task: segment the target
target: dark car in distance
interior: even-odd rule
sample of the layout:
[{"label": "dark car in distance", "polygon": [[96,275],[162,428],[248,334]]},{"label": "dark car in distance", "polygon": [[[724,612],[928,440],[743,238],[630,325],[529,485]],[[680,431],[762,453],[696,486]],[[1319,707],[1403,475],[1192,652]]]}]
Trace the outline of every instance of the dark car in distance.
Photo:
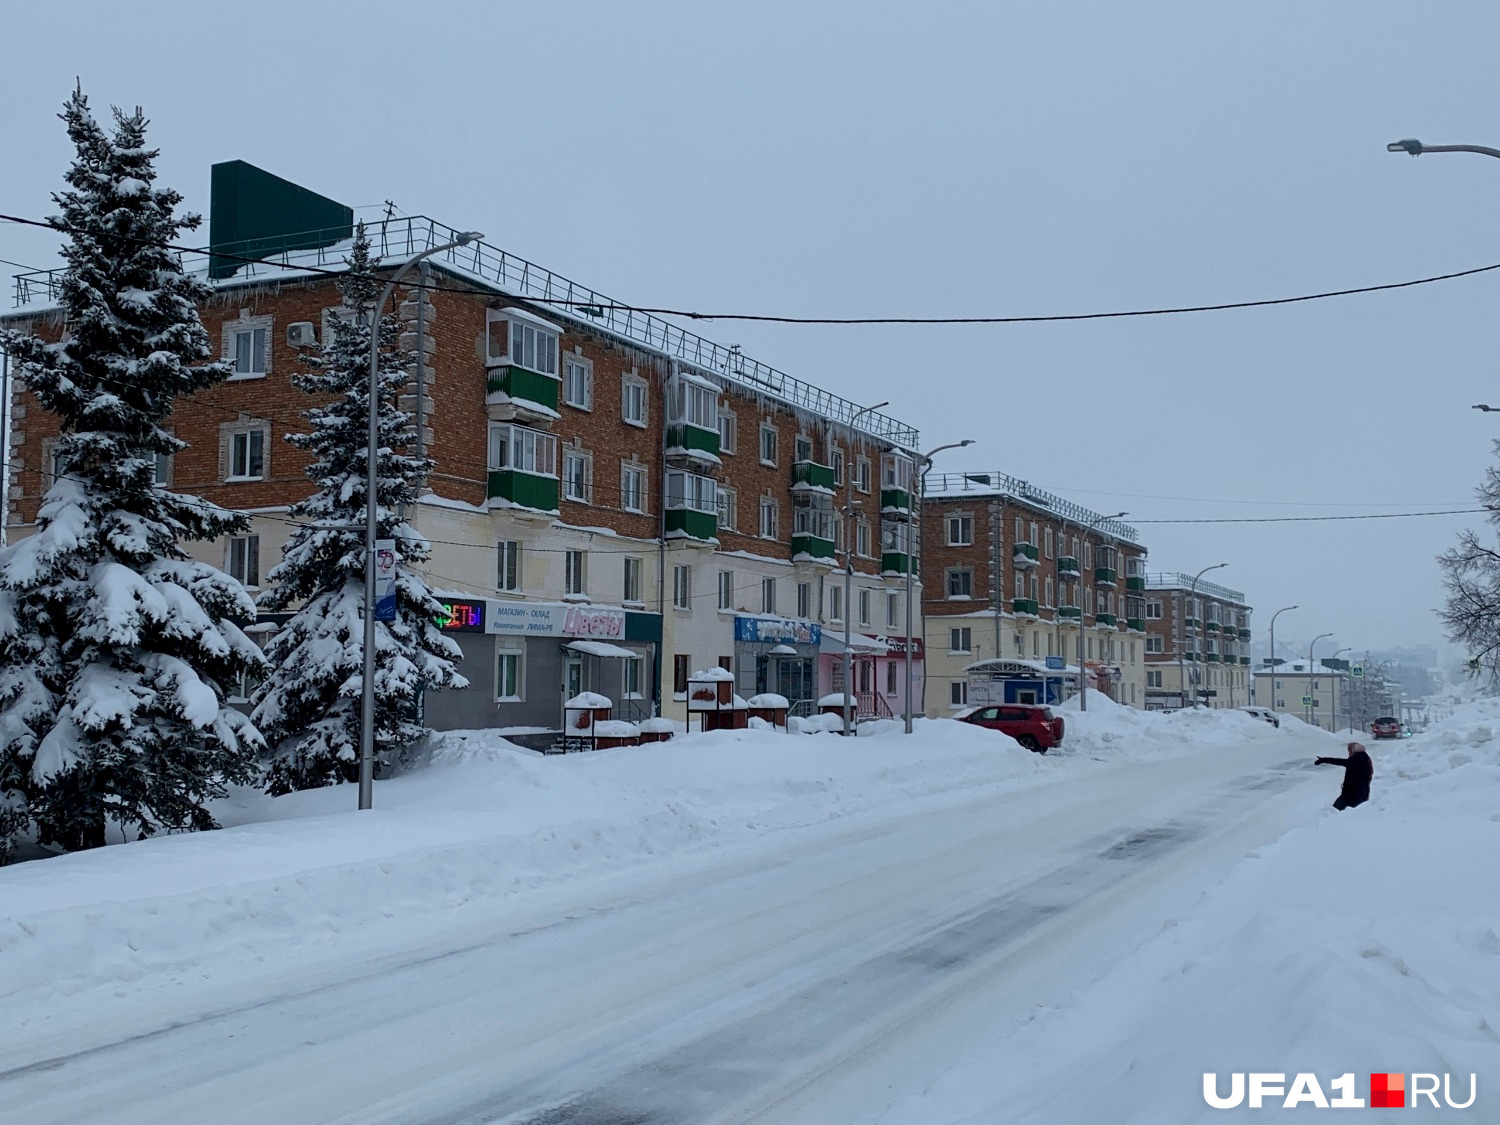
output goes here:
[{"label": "dark car in distance", "polygon": [[976,707],[970,712],[959,717],[960,721],[999,731],[1012,737],[1022,746],[1035,752],[1043,753],[1062,742],[1064,731],[1064,720],[1045,706],[1028,704],[1002,704]]},{"label": "dark car in distance", "polygon": [[1402,735],[1402,724],[1398,718],[1387,716],[1375,719],[1371,726],[1371,733],[1374,739],[1399,739]]}]

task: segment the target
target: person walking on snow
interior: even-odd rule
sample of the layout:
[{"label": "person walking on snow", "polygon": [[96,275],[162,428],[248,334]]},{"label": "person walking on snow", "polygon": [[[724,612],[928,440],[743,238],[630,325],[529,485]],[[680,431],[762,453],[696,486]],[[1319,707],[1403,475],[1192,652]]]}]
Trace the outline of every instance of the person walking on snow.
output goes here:
[{"label": "person walking on snow", "polygon": [[1317,757],[1316,764],[1342,765],[1345,769],[1345,776],[1340,794],[1333,804],[1334,809],[1341,810],[1359,805],[1368,800],[1373,772],[1373,763],[1364,746],[1352,740],[1347,746],[1347,757],[1343,759],[1328,757]]}]

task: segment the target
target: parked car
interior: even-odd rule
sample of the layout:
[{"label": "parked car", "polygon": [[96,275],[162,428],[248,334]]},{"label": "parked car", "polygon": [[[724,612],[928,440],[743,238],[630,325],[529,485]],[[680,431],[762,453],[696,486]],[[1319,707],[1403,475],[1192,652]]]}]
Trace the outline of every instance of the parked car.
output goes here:
[{"label": "parked car", "polygon": [[1402,737],[1402,724],[1398,718],[1387,716],[1375,719],[1371,726],[1371,733],[1374,739],[1397,739]]},{"label": "parked car", "polygon": [[1279,728],[1279,717],[1276,712],[1268,708],[1256,706],[1246,706],[1238,709],[1254,717],[1271,724],[1274,727]]},{"label": "parked car", "polygon": [[1049,707],[1029,704],[1006,704],[977,707],[956,717],[961,721],[999,731],[1012,737],[1024,747],[1035,752],[1043,753],[1061,743],[1064,733],[1064,720],[1059,716],[1055,716]]}]

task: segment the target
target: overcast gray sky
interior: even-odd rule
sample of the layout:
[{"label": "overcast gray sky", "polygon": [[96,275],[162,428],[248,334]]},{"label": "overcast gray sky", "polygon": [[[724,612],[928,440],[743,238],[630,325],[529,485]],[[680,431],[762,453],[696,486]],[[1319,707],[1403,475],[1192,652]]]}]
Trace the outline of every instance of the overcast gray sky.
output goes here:
[{"label": "overcast gray sky", "polygon": [[[56,113],[77,75],[96,104],[144,105],[165,179],[206,212],[210,163],[239,157],[356,206],[384,201],[488,234],[490,241],[626,301],[697,309],[821,315],[1059,313],[1253,299],[1399,280],[1500,261],[1500,162],[1473,155],[1392,156],[1384,144],[1399,137],[1500,146],[1494,79],[1500,7],[1482,2],[1030,3],[443,3],[55,3],[8,4],[3,35],[3,210],[43,217],[70,153]],[[932,444],[972,436],[978,445],[943,458],[942,469],[1001,469],[1105,512],[1128,508],[1160,570],[1232,564],[1214,577],[1248,592],[1262,630],[1276,606],[1300,604],[1277,624],[1279,638],[1330,631],[1357,648],[1439,639],[1436,555],[1470,516],[1299,524],[1150,525],[1156,519],[1344,514],[1470,506],[1500,421],[1468,407],[1500,396],[1485,330],[1493,323],[1500,276],[1415,289],[1270,309],[1085,324],[953,327],[776,327],[714,322],[699,331],[857,401],[886,400]],[[45,232],[0,226],[0,258],[51,266],[53,241]]]}]

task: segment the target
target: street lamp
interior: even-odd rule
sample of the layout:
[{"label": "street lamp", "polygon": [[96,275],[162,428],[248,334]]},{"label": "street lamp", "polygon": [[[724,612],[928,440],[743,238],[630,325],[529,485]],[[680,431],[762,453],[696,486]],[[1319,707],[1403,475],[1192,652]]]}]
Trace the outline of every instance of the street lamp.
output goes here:
[{"label": "street lamp", "polygon": [[[1178,613],[1178,637],[1179,679],[1184,709],[1187,705],[1187,681],[1183,650],[1183,633],[1185,613]],[[1204,568],[1191,580],[1189,597],[1195,600],[1197,585],[1202,576],[1210,571],[1227,567],[1229,563],[1219,563]],[[1194,689],[1194,704],[1197,704],[1197,681],[1195,668]]]},{"label": "street lamp", "polygon": [[[966,447],[975,443],[973,439],[964,440],[939,446],[913,460],[912,467],[917,476],[914,516],[908,523],[908,533],[905,590],[905,631],[906,635],[904,733],[913,734],[913,690],[914,686],[912,650],[913,646],[913,574],[918,558],[917,548],[921,541],[922,504],[925,494],[925,476],[930,469],[934,455],[949,449]],[[925,617],[924,613],[923,639],[925,645]]]},{"label": "street lamp", "polygon": [[1471,408],[1487,413],[1500,411],[1500,407],[1497,407],[1486,404],[1476,404]]},{"label": "street lamp", "polygon": [[[1337,723],[1339,699],[1338,697],[1340,693],[1337,690],[1338,681],[1334,680],[1335,689],[1333,703],[1333,714],[1334,728],[1336,729]],[[1347,646],[1336,651],[1331,659],[1337,659],[1341,653],[1352,651],[1352,646]],[[1345,696],[1345,711],[1348,712],[1347,698]]]},{"label": "street lamp", "polygon": [[[371,810],[373,801],[374,737],[374,681],[376,632],[375,613],[378,460],[379,368],[380,326],[382,311],[401,278],[414,266],[433,255],[466,245],[483,237],[480,232],[465,232],[450,241],[424,250],[409,258],[391,277],[373,308],[370,321],[370,349],[369,364],[365,541],[366,549],[361,714],[361,736],[358,809]],[[425,357],[417,356],[419,373]]]},{"label": "street lamp", "polygon": [[1387,152],[1405,152],[1414,157],[1425,153],[1440,152],[1470,152],[1500,158],[1500,150],[1484,146],[1464,145],[1425,145],[1414,137],[1387,144]]},{"label": "street lamp", "polygon": [[[852,591],[854,538],[853,513],[853,467],[855,463],[853,457],[846,459],[845,543],[844,615],[844,649],[842,660],[844,686],[841,710],[843,717],[843,736],[851,734],[852,662],[851,650],[852,640]],[[854,412],[849,421],[851,454],[853,451],[855,422],[864,415],[889,405],[887,400]]]},{"label": "street lamp", "polygon": [[[1311,693],[1314,673],[1313,654],[1316,643],[1320,640],[1335,635],[1331,633],[1324,633],[1314,638],[1309,646],[1308,665],[1308,691]],[[1308,723],[1312,724],[1312,704],[1316,698],[1310,694],[1306,697],[1309,701],[1305,708]],[[1321,726],[1321,721],[1317,725]]]},{"label": "street lamp", "polygon": [[1274,678],[1276,663],[1275,637],[1274,630],[1276,618],[1282,613],[1300,608],[1296,605],[1280,608],[1272,615],[1270,625],[1270,668],[1273,677],[1272,700],[1274,710],[1275,691]]},{"label": "street lamp", "polygon": [[[1086,712],[1087,689],[1085,657],[1085,639],[1084,620],[1086,609],[1082,595],[1084,574],[1081,557],[1077,560],[1080,569],[1079,584],[1080,589],[1079,608],[1078,666],[1079,676],[1079,709]],[[1085,526],[1081,553],[1090,549],[1087,540],[1088,533],[1100,524],[1127,516],[1128,512],[1122,512],[1111,515],[1098,517]]]}]

